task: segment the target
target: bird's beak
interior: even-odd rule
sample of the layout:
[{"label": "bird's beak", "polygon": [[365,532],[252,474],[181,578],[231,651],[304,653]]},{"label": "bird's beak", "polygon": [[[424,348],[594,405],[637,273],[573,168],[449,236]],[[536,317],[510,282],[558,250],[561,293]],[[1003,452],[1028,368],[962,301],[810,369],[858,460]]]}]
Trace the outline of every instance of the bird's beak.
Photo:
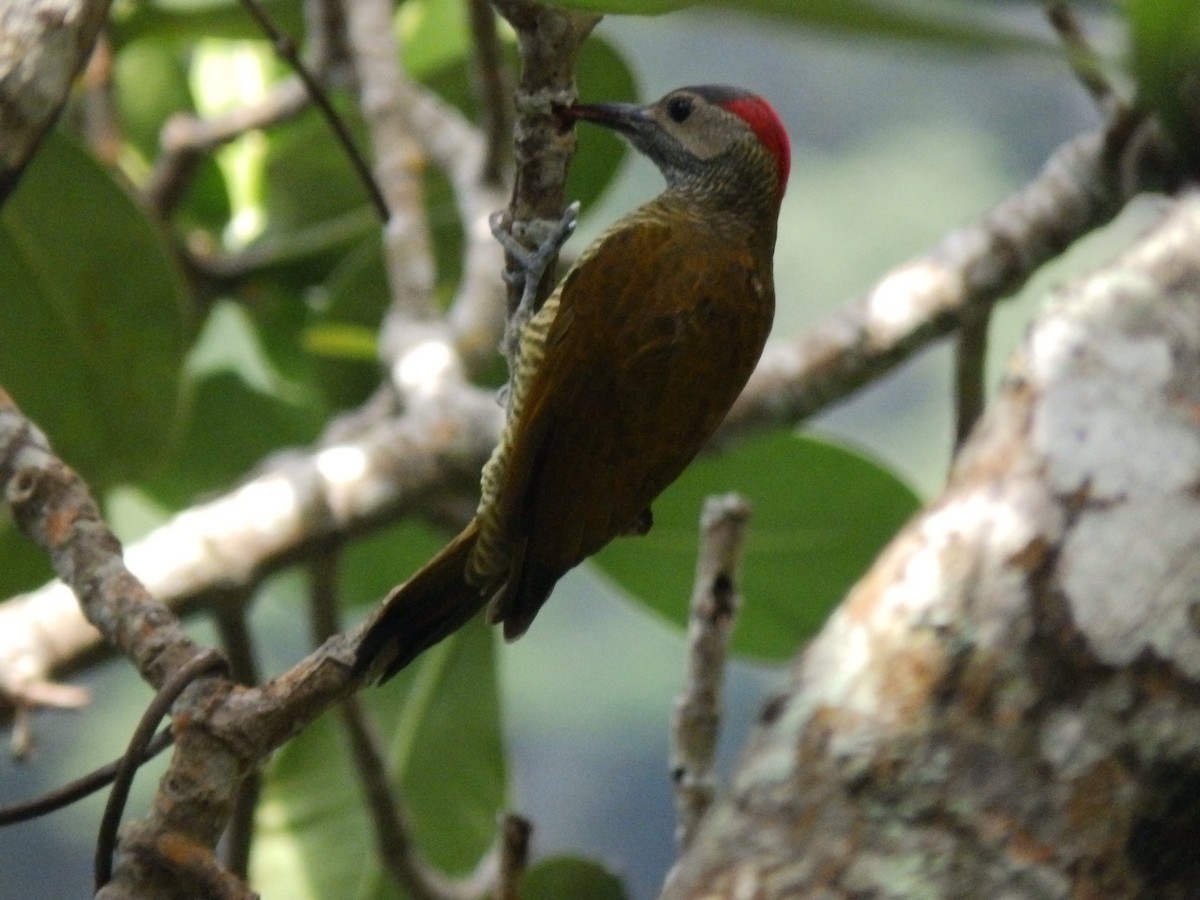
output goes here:
[{"label": "bird's beak", "polygon": [[578,104],[567,108],[563,111],[566,118],[571,121],[587,121],[610,128],[618,132],[630,135],[644,131],[653,121],[643,107],[633,104],[613,103],[603,104]]}]

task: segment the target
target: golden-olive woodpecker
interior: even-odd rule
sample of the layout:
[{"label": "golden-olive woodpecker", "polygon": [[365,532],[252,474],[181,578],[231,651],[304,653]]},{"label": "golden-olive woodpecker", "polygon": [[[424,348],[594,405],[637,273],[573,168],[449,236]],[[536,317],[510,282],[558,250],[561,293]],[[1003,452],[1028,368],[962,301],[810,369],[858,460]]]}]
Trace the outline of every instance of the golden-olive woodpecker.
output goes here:
[{"label": "golden-olive woodpecker", "polygon": [[778,116],[760,96],[729,86],[680,88],[647,107],[622,104],[575,105],[563,111],[567,119],[593,122],[618,131],[658,166],[668,183],[664,193],[624,217],[587,248],[552,295],[524,327],[512,379],[506,428],[482,476],[482,498],[474,519],[433,560],[390,594],[361,641],[355,670],[391,677],[421,652],[462,626],[486,604],[489,623],[502,623],[509,641],[523,634],[563,574],[620,535],[649,529],[651,502],[676,479],[720,424],[753,370],[768,335],[774,313],[773,258],[778,214],[789,171],[790,143]]}]

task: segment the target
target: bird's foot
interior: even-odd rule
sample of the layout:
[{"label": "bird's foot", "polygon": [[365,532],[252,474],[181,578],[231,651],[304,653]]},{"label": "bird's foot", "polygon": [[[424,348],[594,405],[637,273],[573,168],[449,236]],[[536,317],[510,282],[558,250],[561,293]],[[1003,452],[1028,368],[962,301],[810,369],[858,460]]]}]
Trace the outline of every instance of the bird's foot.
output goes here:
[{"label": "bird's foot", "polygon": [[546,272],[576,227],[580,205],[577,201],[570,204],[557,222],[542,221],[528,226],[526,236],[537,239],[536,247],[532,250],[525,247],[505,226],[505,211],[496,211],[489,219],[489,225],[494,236],[516,264],[516,268],[505,270],[504,277],[509,284],[521,286],[521,298],[514,317],[522,324],[532,315],[538,289]]}]

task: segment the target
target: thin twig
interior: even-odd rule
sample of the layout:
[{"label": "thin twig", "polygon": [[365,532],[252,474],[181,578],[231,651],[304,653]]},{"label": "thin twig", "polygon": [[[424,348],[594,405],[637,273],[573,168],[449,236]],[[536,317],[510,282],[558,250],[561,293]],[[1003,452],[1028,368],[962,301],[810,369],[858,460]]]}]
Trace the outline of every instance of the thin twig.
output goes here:
[{"label": "thin twig", "polygon": [[[393,794],[380,738],[366,711],[357,697],[352,695],[339,704],[338,712],[351,749],[351,753],[370,815],[381,861],[396,884],[415,900],[445,900],[456,897],[451,882],[435,870],[421,855],[416,845],[408,816]],[[318,550],[308,568],[310,576],[310,613],[313,637],[316,643],[322,643],[339,632],[338,599],[339,551],[335,545],[329,545]]]},{"label": "thin twig", "polygon": [[239,785],[231,815],[222,840],[223,850],[221,856],[224,867],[240,879],[247,879],[253,839],[255,814],[263,786],[262,773],[256,768],[246,774]]},{"label": "thin twig", "polygon": [[[35,799],[0,807],[0,827],[30,820],[48,814],[78,801],[113,783],[123,759],[106,764],[89,773]],[[172,730],[168,727],[158,732],[147,746],[142,763],[149,761],[172,744]]]},{"label": "thin twig", "polygon": [[258,683],[260,679],[252,635],[246,622],[248,592],[243,590],[234,592],[213,606],[213,616],[230,668],[230,676],[236,683],[250,686]]},{"label": "thin twig", "polygon": [[982,414],[986,403],[986,371],[988,340],[993,306],[981,304],[970,309],[962,318],[955,347],[954,390],[955,415],[954,452],[958,451]]},{"label": "thin twig", "polygon": [[352,757],[361,782],[364,799],[370,815],[381,862],[397,885],[416,900],[463,900],[463,895],[455,888],[455,884],[440,873],[423,857],[416,844],[411,823],[402,805],[395,799],[386,773],[387,767],[381,748],[382,742],[369,721],[357,696],[350,696],[339,705],[339,714],[350,744]]},{"label": "thin twig", "polygon": [[1046,15],[1058,34],[1066,51],[1067,59],[1076,77],[1103,111],[1112,112],[1111,106],[1120,99],[1114,87],[1104,75],[1100,57],[1087,39],[1080,21],[1067,0],[1048,0],[1046,8]]},{"label": "thin twig", "polygon": [[[407,812],[395,795],[388,774],[383,744],[369,715],[356,695],[350,695],[341,702],[338,710],[371,819],[381,861],[396,884],[415,900],[473,900],[501,884],[510,884],[519,879],[527,858],[528,836],[532,826],[518,816],[506,816],[502,823],[497,845],[485,855],[472,875],[460,880],[446,877],[426,860],[418,848]],[[310,614],[314,641],[321,644],[339,633],[338,598],[339,549],[331,542],[315,553],[310,564]]]},{"label": "thin twig", "polygon": [[336,542],[332,541],[314,551],[309,567],[310,630],[314,645],[319,645],[337,634],[342,629],[338,608],[338,581],[340,566],[340,550]]},{"label": "thin twig", "polygon": [[509,813],[503,817],[500,828],[499,863],[493,895],[494,900],[521,900],[521,882],[528,863],[532,823],[523,817]]},{"label": "thin twig", "polygon": [[342,70],[349,61],[345,16],[342,3],[338,0],[304,0],[304,27],[309,63],[312,69],[327,77],[333,72]]},{"label": "thin twig", "polygon": [[494,185],[500,185],[504,163],[509,158],[512,111],[511,77],[505,62],[496,24],[496,16],[488,0],[469,0],[468,7],[474,50],[474,86],[481,107],[486,151],[480,175],[485,182]]},{"label": "thin twig", "polygon": [[[226,601],[215,604],[214,617],[229,664],[231,678],[240,685],[256,685],[260,679],[253,640],[247,621],[246,591],[233,592]],[[262,786],[262,776],[256,767],[244,777],[239,786],[232,813],[222,839],[223,849],[222,856],[225,867],[241,879],[247,876],[254,825],[254,817]]]},{"label": "thin twig", "polygon": [[32,714],[29,707],[21,705],[16,707],[13,713],[9,745],[11,758],[18,760],[28,760],[35,751],[36,742],[33,734],[32,721]]},{"label": "thin twig", "polygon": [[296,42],[279,28],[258,0],[240,0],[243,7],[270,39],[277,54],[290,65],[304,86],[307,93],[319,110],[345,152],[355,172],[367,193],[381,221],[386,223],[390,217],[389,206],[371,172],[371,168],[358,148],[345,123],[333,107],[322,85],[300,58]]},{"label": "thin twig", "polygon": [[36,679],[26,682],[0,686],[0,711],[10,704],[14,713],[9,743],[10,755],[15,759],[27,759],[33,754],[36,743],[32,726],[32,712],[39,708],[68,710],[81,709],[89,703],[91,694],[88,689],[78,685],[62,684],[43,679]]},{"label": "thin twig", "polygon": [[204,155],[252,130],[270,127],[293,118],[309,106],[310,98],[298,76],[275,83],[258,103],[206,118],[180,113],[167,120],[161,131],[159,140],[162,150],[142,191],[146,204],[162,219],[169,217],[182,198],[194,171]]},{"label": "thin twig", "polygon": [[107,166],[114,167],[118,164],[123,142],[114,88],[115,53],[111,41],[102,33],[98,38],[81,80],[83,88],[82,107],[82,130],[89,148],[95,157]]},{"label": "thin twig", "polygon": [[733,627],[741,606],[741,598],[737,588],[743,545],[751,512],[749,503],[738,494],[708,497],[700,518],[700,545],[688,624],[686,677],[676,702],[671,725],[671,768],[677,816],[676,838],[681,854],[689,847],[700,820],[713,799],[715,787],[713,770],[720,727],[723,681]]},{"label": "thin twig", "polygon": [[239,288],[245,281],[254,279],[264,271],[291,264],[297,260],[338,247],[345,247],[364,239],[378,230],[374,215],[362,206],[291,231],[286,238],[268,237],[258,240],[241,250],[224,252],[214,247],[182,248],[183,263],[188,273],[198,285],[197,292],[207,296],[223,297]]},{"label": "thin twig", "polygon": [[98,830],[94,864],[95,888],[97,892],[111,880],[113,856],[117,840],[117,832],[135,773],[145,759],[160,722],[169,712],[174,703],[188,686],[199,677],[215,672],[228,672],[228,664],[220,654],[210,648],[203,648],[196,657],[178,669],[160,688],[144,712],[132,735],[125,754],[118,764],[109,798]]}]

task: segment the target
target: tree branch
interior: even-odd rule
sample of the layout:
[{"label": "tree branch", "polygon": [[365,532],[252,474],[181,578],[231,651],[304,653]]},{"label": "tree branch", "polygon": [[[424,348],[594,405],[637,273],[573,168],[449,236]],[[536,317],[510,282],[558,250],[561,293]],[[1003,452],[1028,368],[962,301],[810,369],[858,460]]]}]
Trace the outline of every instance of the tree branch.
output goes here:
[{"label": "tree branch", "polygon": [[[565,191],[567,168],[575,150],[574,130],[564,127],[555,110],[572,104],[577,96],[574,79],[575,62],[582,43],[601,18],[597,15],[547,6],[532,0],[492,0],[498,12],[516,29],[522,63],[515,99],[517,114],[514,129],[515,178],[506,222],[510,234],[530,250],[541,246],[560,221],[566,204]],[[522,289],[517,277],[522,274],[518,259],[506,256],[509,318],[513,316],[521,300]],[[554,264],[548,265],[537,295],[544,300],[555,284]]]},{"label": "tree branch", "polygon": [[475,91],[482,109],[482,124],[487,149],[481,175],[484,181],[493,184],[501,184],[505,164],[511,155],[512,88],[497,28],[496,15],[488,0],[468,0],[468,10],[474,53],[474,71]]},{"label": "tree branch", "polygon": [[[127,565],[162,603],[177,609],[205,602],[213,593],[256,584],[266,575],[303,556],[310,547],[333,536],[348,536],[419,511],[433,495],[476,490],[479,470],[495,442],[503,415],[490,392],[465,390],[445,397],[437,410],[424,406],[399,419],[375,419],[348,427],[338,420],[330,425],[330,438],[305,452],[277,454],[263,469],[227,494],[183,512],[126,549]],[[55,582],[0,604],[0,692],[21,697],[51,670],[77,664],[98,645],[98,634],[81,616],[70,588]],[[6,444],[0,437],[0,460],[7,459]],[[347,430],[354,432],[340,440],[337,433]]]},{"label": "tree branch", "polygon": [[[363,801],[372,821],[373,832],[381,863],[396,885],[414,900],[472,900],[454,891],[454,885],[431,865],[420,852],[413,835],[410,819],[401,803],[395,798],[389,781],[382,740],[367,710],[357,696],[351,695],[338,704],[338,712],[362,789]],[[337,584],[340,555],[335,547],[318,552],[309,567],[312,632],[316,642],[321,643],[335,636],[341,628],[338,615],[339,606]]]},{"label": "tree branch", "polygon": [[[252,635],[248,621],[247,590],[232,593],[226,602],[217,602],[214,611],[214,618],[230,668],[229,675],[237,684],[254,685],[260,681],[259,668]],[[259,769],[255,766],[241,781],[230,819],[220,843],[221,857],[224,867],[243,881],[248,875],[251,846],[253,838],[255,812],[261,792],[263,779]]]},{"label": "tree branch", "polygon": [[1101,57],[1087,40],[1082,24],[1067,0],[1049,0],[1046,5],[1047,17],[1059,36],[1067,55],[1067,59],[1077,79],[1101,109],[1110,111],[1116,108],[1121,102],[1115,88],[1104,75]]},{"label": "tree branch", "polygon": [[725,669],[733,628],[742,603],[737,587],[746,530],[751,514],[749,502],[735,494],[707,498],[700,518],[700,549],[689,617],[687,638],[688,660],[684,686],[676,701],[671,726],[671,772],[674,785],[677,820],[676,836],[681,853],[691,844],[697,827],[713,798],[716,783],[713,771],[719,734]]},{"label": "tree branch", "polygon": [[162,220],[171,216],[184,194],[197,164],[204,155],[254,129],[266,128],[293,118],[309,106],[311,100],[301,79],[294,76],[276,83],[259,103],[205,118],[181,112],[169,118],[161,130],[159,140],[162,150],[142,190],[142,195],[148,207]]},{"label": "tree branch", "polygon": [[187,637],[177,619],[151,595],[124,564],[121,545],[108,529],[88,489],[79,476],[53,454],[44,435],[23,416],[9,395],[0,389],[0,481],[5,487],[5,499],[20,530],[47,553],[55,570],[74,593],[88,621],[103,634],[108,643],[130,659],[147,682],[157,688],[204,649]]},{"label": "tree branch", "polygon": [[14,190],[28,161],[46,133],[56,120],[67,98],[72,83],[85,66],[100,28],[107,16],[111,0],[24,0],[6,4],[0,12],[0,206]]},{"label": "tree branch", "polygon": [[989,332],[992,319],[992,309],[991,305],[977,304],[967,307],[961,320],[955,350],[954,381],[954,430],[953,447],[955,454],[965,441],[984,411],[986,404],[986,367]]},{"label": "tree branch", "polygon": [[425,209],[422,173],[425,161],[422,150],[405,117],[401,96],[404,89],[400,51],[395,38],[392,20],[393,6],[388,0],[358,0],[345,6],[348,36],[359,85],[361,106],[373,146],[375,180],[384,195],[390,215],[384,231],[384,257],[395,315],[403,321],[429,319],[433,317],[434,259]]}]

